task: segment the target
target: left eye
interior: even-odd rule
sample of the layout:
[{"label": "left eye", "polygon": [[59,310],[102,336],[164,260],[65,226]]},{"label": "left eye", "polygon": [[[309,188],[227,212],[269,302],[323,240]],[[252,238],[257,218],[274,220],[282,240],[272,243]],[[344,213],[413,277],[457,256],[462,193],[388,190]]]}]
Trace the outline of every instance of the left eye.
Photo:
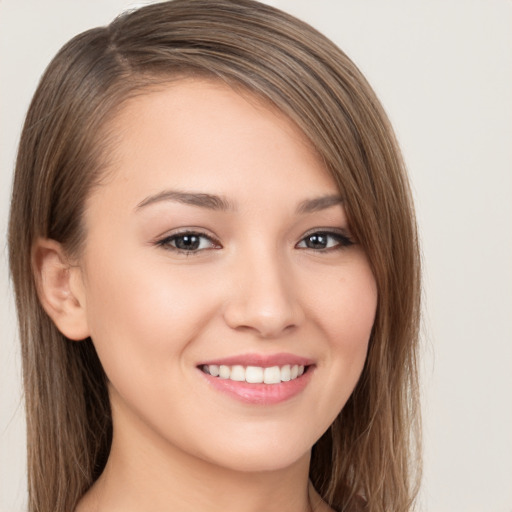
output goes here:
[{"label": "left eye", "polygon": [[182,233],[169,236],[158,242],[158,245],[171,250],[176,250],[182,252],[198,252],[202,250],[216,248],[217,246],[212,239],[205,235],[198,233]]},{"label": "left eye", "polygon": [[346,247],[354,243],[347,236],[340,233],[326,232],[316,232],[308,235],[301,240],[297,245],[298,248],[304,248],[316,250],[326,250]]}]

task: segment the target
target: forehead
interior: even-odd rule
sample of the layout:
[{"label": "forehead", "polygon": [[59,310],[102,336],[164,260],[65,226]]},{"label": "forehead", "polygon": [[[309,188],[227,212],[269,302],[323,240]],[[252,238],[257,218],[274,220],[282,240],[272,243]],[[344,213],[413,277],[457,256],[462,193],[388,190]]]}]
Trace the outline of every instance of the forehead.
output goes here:
[{"label": "forehead", "polygon": [[274,106],[246,90],[235,90],[220,81],[191,79],[181,79],[174,82],[149,89],[126,102],[108,125],[109,136],[114,141],[109,159],[112,179],[107,184],[132,184],[135,191],[153,194],[166,187],[226,194],[251,193],[266,187],[269,199],[271,190],[280,187],[280,192],[297,190],[310,195],[321,194],[336,189],[334,182],[311,143],[297,126]]}]

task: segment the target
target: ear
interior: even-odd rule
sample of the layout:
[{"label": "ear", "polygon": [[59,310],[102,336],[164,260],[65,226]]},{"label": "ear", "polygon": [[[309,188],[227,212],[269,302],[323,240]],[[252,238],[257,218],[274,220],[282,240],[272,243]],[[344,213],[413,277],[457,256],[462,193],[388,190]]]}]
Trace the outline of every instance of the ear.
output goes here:
[{"label": "ear", "polygon": [[35,243],[32,250],[32,263],[38,296],[43,307],[61,333],[68,338],[74,340],[81,340],[86,338],[90,335],[88,326],[85,303],[85,294],[80,267],[71,265],[61,244],[53,240],[40,238]]}]

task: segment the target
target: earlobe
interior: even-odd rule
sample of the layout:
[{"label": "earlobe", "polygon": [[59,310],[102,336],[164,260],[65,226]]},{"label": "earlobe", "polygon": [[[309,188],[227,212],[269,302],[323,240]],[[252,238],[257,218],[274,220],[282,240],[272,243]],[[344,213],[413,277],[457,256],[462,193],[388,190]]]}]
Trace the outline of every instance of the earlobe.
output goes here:
[{"label": "earlobe", "polygon": [[70,265],[62,245],[54,240],[41,238],[37,240],[33,247],[32,254],[32,263],[39,299],[44,309],[61,333],[71,340],[82,340],[89,336],[84,290],[79,267]]}]

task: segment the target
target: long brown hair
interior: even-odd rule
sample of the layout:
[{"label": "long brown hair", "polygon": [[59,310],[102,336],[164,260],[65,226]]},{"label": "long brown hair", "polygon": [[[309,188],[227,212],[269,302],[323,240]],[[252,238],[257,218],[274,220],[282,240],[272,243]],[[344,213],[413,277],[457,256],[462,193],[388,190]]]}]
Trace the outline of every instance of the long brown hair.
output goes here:
[{"label": "long brown hair", "polygon": [[277,106],[303,130],[335,178],[344,197],[351,228],[368,255],[378,287],[378,306],[366,363],[356,389],[334,423],[313,448],[310,477],[318,491],[333,508],[340,511],[358,510],[362,502],[367,512],[411,511],[420,471],[417,368],[416,363],[420,291],[419,260],[413,207],[405,170],[391,126],[371,87],[351,60],[329,40],[308,25],[276,9],[250,0],[176,0],[147,6],[120,16],[108,27],[92,29],[77,36],[61,49],[43,76],[29,108],[20,143],[13,189],[9,231],[10,266],[15,288],[22,348],[28,443],[29,508],[31,512],[69,512],[102,471],[110,449],[112,426],[105,376],[90,339],[78,343],[70,341],[59,332],[39,304],[31,264],[31,247],[38,236],[58,240],[69,252],[78,254],[85,235],[82,223],[84,204],[93,187],[100,185],[103,170],[108,164],[109,138],[103,127],[129,97],[143,92],[145,87],[181,76],[206,76],[249,90]]}]

